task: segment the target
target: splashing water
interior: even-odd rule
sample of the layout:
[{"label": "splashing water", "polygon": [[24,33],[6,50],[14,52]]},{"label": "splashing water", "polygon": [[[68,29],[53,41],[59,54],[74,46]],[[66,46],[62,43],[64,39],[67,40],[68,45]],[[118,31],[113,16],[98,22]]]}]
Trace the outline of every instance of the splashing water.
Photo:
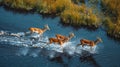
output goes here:
[{"label": "splashing water", "polygon": [[20,48],[17,54],[19,57],[21,55],[26,56],[28,53],[29,49],[25,47],[24,48]]},{"label": "splashing water", "polygon": [[90,48],[92,47],[87,46],[81,47],[83,46],[76,47],[76,42],[68,42],[64,43],[61,47],[59,44],[49,44],[48,46],[47,42],[48,44],[48,38],[50,37],[44,36],[40,36],[40,35],[35,33],[26,35],[24,32],[15,33],[11,33],[6,31],[0,31],[0,43],[3,44],[8,44],[14,46],[20,47],[19,51],[18,49],[17,55],[19,56],[23,55],[24,56],[28,55],[30,56],[37,57],[41,51],[42,49],[46,49],[47,51],[51,51],[46,54],[49,54],[50,57],[54,57],[56,53],[65,53],[69,55],[75,55],[75,54],[80,55],[84,52],[82,51],[86,51],[93,54],[97,52],[97,46]]}]

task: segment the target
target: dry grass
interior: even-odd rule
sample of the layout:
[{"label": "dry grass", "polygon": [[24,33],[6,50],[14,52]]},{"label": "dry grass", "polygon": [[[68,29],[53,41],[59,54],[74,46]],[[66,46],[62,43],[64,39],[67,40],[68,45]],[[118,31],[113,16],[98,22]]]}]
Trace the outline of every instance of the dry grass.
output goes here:
[{"label": "dry grass", "polygon": [[[67,23],[75,26],[82,26],[80,25],[93,26],[98,27],[99,25],[99,20],[97,16],[98,15],[96,15],[91,11],[93,10],[88,8],[83,4],[84,5],[79,5],[74,3],[73,0],[72,1],[70,0],[2,0],[2,3],[5,5],[15,9],[21,9],[29,11],[30,10],[35,10],[40,13],[47,14],[59,14],[61,19],[63,22],[63,23]],[[75,0],[78,1],[80,0]]]},{"label": "dry grass", "polygon": [[98,27],[100,23],[99,18],[98,19],[97,15],[95,15],[92,11],[92,9],[88,9],[85,5],[81,5],[79,6],[73,3],[69,5],[69,8],[68,8],[61,13],[61,18],[64,23],[70,24],[75,26],[79,26],[83,25],[91,27],[91,26]]},{"label": "dry grass", "polygon": [[120,11],[119,7],[120,9],[120,4],[119,0],[102,0],[102,4],[105,9],[105,11],[104,9],[105,13],[109,16],[109,21],[108,18],[106,22],[103,22],[107,24],[107,26],[106,24],[107,28],[107,33],[112,36],[116,38],[120,38]]},{"label": "dry grass", "polygon": [[[80,1],[84,2],[84,0],[0,0],[0,3],[2,3],[2,5],[8,6],[8,7],[16,9],[20,9],[30,11],[30,10],[34,10],[40,13],[47,14],[53,14],[57,15],[56,14],[60,16],[60,17],[63,22],[63,23],[68,24],[75,26],[79,26],[84,25],[89,27],[93,26],[95,27],[99,27],[100,23],[100,18],[95,14],[93,12],[91,8],[87,8],[84,4],[80,5],[74,3],[78,3]],[[119,0],[102,0],[102,5],[105,10],[104,9],[104,13],[108,16],[107,17],[109,16],[109,18],[106,18],[104,22],[104,23],[107,28],[107,32],[108,34],[117,38],[120,38],[120,11],[119,7],[120,9],[120,4]],[[91,2],[96,2],[99,0],[91,0]]]}]

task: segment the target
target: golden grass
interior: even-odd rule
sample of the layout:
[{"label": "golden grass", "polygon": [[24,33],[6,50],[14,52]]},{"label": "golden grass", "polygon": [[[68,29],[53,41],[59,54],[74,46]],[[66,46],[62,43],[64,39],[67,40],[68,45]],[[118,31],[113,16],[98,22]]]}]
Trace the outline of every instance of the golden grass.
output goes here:
[{"label": "golden grass", "polygon": [[[84,0],[0,0],[0,3],[3,5],[7,6],[11,8],[17,9],[28,10],[26,11],[33,10],[34,10],[40,13],[47,14],[52,14],[57,15],[55,14],[59,15],[63,23],[72,25],[76,26],[80,26],[83,25],[91,27],[92,26],[98,27],[100,24],[100,18],[96,15],[98,14],[94,14],[91,8],[87,8],[84,4],[80,5],[74,3],[78,3],[80,1],[84,2]],[[104,22],[106,28],[107,26],[107,32],[108,34],[117,38],[120,38],[120,11],[119,7],[120,9],[120,4],[119,0],[102,0],[102,5],[104,9],[105,7],[105,10],[104,10],[107,15],[107,17],[110,16],[108,17],[110,18],[105,18]],[[89,0],[92,2],[96,2],[99,0]]]},{"label": "golden grass", "polygon": [[34,8],[36,6],[37,2],[38,1],[32,0],[2,0],[2,3],[7,6],[12,8],[19,9],[30,10]]},{"label": "golden grass", "polygon": [[38,0],[37,4],[36,5],[37,11],[39,11],[41,13],[51,14],[58,13],[62,12],[65,8],[66,6],[67,8],[67,5],[72,1],[70,0]]},{"label": "golden grass", "polygon": [[116,38],[120,38],[120,11],[119,7],[120,9],[120,4],[119,0],[102,0],[103,8],[104,6],[106,10],[105,10],[109,17],[109,20],[108,17],[106,22],[103,22],[107,24],[107,26],[106,24],[107,28],[107,33],[112,36]]},{"label": "golden grass", "polygon": [[[61,19],[63,22],[63,23],[67,23],[72,25],[79,26],[83,25],[92,26],[98,27],[99,25],[99,20],[97,16],[98,15],[96,15],[91,11],[93,10],[88,8],[83,4],[84,5],[79,5],[74,3],[73,0],[2,0],[2,2],[3,4],[12,8],[19,9],[27,10],[31,10],[36,9],[36,11],[40,12],[38,13],[49,14],[59,14]],[[78,1],[80,0],[75,0]]]},{"label": "golden grass", "polygon": [[69,24],[77,26],[79,26],[83,25],[91,27],[91,26],[98,27],[100,22],[98,16],[97,18],[97,14],[96,16],[92,11],[92,9],[88,9],[85,5],[81,5],[79,6],[73,3],[69,5],[69,8],[68,8],[61,13],[61,18],[63,22]]}]

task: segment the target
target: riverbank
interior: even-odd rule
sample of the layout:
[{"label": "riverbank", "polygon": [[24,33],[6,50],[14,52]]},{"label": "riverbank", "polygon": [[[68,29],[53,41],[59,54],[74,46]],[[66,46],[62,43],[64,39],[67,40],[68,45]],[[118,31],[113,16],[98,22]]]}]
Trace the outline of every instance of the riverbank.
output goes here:
[{"label": "riverbank", "polygon": [[119,0],[104,0],[106,1],[102,0],[102,4],[103,10],[102,8],[103,12],[107,18],[105,19],[104,23],[106,27],[107,31],[107,34],[111,36],[112,37],[120,39],[120,11],[119,7],[120,9],[120,4]]},{"label": "riverbank", "polygon": [[[1,0],[1,5],[2,5],[14,10],[30,12],[34,12],[45,15],[59,16],[61,20],[62,25],[63,24],[70,25],[76,27],[86,27],[91,29],[95,29],[99,28],[100,25],[101,27],[102,21],[107,30],[107,34],[112,37],[120,39],[120,22],[119,18],[120,16],[119,16],[116,15],[118,14],[120,15],[119,10],[118,8],[115,8],[117,5],[113,7],[110,6],[117,3],[117,0],[115,2],[111,2],[113,0],[107,1],[109,0],[103,1],[104,0],[100,1],[102,2],[102,6],[104,9],[103,8],[103,13],[107,15],[104,16],[107,18],[103,18],[99,17],[99,16],[95,11],[94,13],[94,9],[86,6],[85,4],[85,0]],[[98,1],[94,1],[92,0],[91,3],[98,3]],[[112,13],[108,11],[113,11]],[[110,3],[111,3],[110,5],[109,3]],[[117,14],[116,12],[117,10]],[[82,3],[79,3],[80,2]]]},{"label": "riverbank", "polygon": [[63,1],[59,0],[39,0],[41,1],[37,0],[14,0],[16,1],[12,0],[2,0],[1,4],[10,8],[15,9],[27,11],[32,11],[37,12],[41,14],[46,14],[51,15],[51,14],[55,15],[60,16],[62,23],[67,24],[69,24],[73,26],[82,26],[91,27],[98,28],[100,24],[99,17],[95,14],[93,12],[91,8],[87,8],[84,4],[79,5],[74,3],[73,1],[69,0],[61,0]]}]

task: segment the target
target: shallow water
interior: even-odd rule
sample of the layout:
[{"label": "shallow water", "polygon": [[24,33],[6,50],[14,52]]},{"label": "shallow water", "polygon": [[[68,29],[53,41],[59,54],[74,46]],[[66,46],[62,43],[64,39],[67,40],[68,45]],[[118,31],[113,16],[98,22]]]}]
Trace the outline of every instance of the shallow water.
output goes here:
[{"label": "shallow water", "polygon": [[[42,17],[42,15],[36,14],[32,14],[16,13],[11,11],[7,11],[1,7],[0,8],[0,32],[2,31],[8,33],[0,35],[0,67],[42,67],[81,67],[118,67],[120,66],[119,61],[120,63],[120,57],[119,59],[120,53],[117,51],[120,51],[120,42],[107,37],[105,31],[100,28],[94,31],[91,31],[86,29],[80,28],[82,29],[75,29],[69,26],[64,26],[61,24],[60,23],[60,18],[58,17],[53,18],[49,17]],[[43,34],[42,39],[38,39],[37,41],[33,41],[29,38],[33,35],[27,35],[29,36],[21,35],[24,37],[19,37],[9,35],[11,34],[17,34],[19,35],[25,32],[28,32],[28,28],[30,27],[34,27],[43,28],[45,24],[48,24],[50,28],[50,31],[47,31]],[[55,34],[62,34],[68,36],[69,34],[69,32],[74,32],[75,36],[75,37],[70,40],[70,42],[65,43],[63,47],[62,48],[57,44],[53,44],[45,46],[42,46],[47,44],[39,42],[39,40],[42,40],[42,42],[48,42],[48,38],[51,37],[55,37]],[[98,36],[102,38],[103,42],[104,43],[100,43],[91,50],[88,46],[85,46],[83,49],[80,45],[78,48],[75,48],[76,45],[80,43],[80,39],[84,38],[92,40],[95,40]]]}]

